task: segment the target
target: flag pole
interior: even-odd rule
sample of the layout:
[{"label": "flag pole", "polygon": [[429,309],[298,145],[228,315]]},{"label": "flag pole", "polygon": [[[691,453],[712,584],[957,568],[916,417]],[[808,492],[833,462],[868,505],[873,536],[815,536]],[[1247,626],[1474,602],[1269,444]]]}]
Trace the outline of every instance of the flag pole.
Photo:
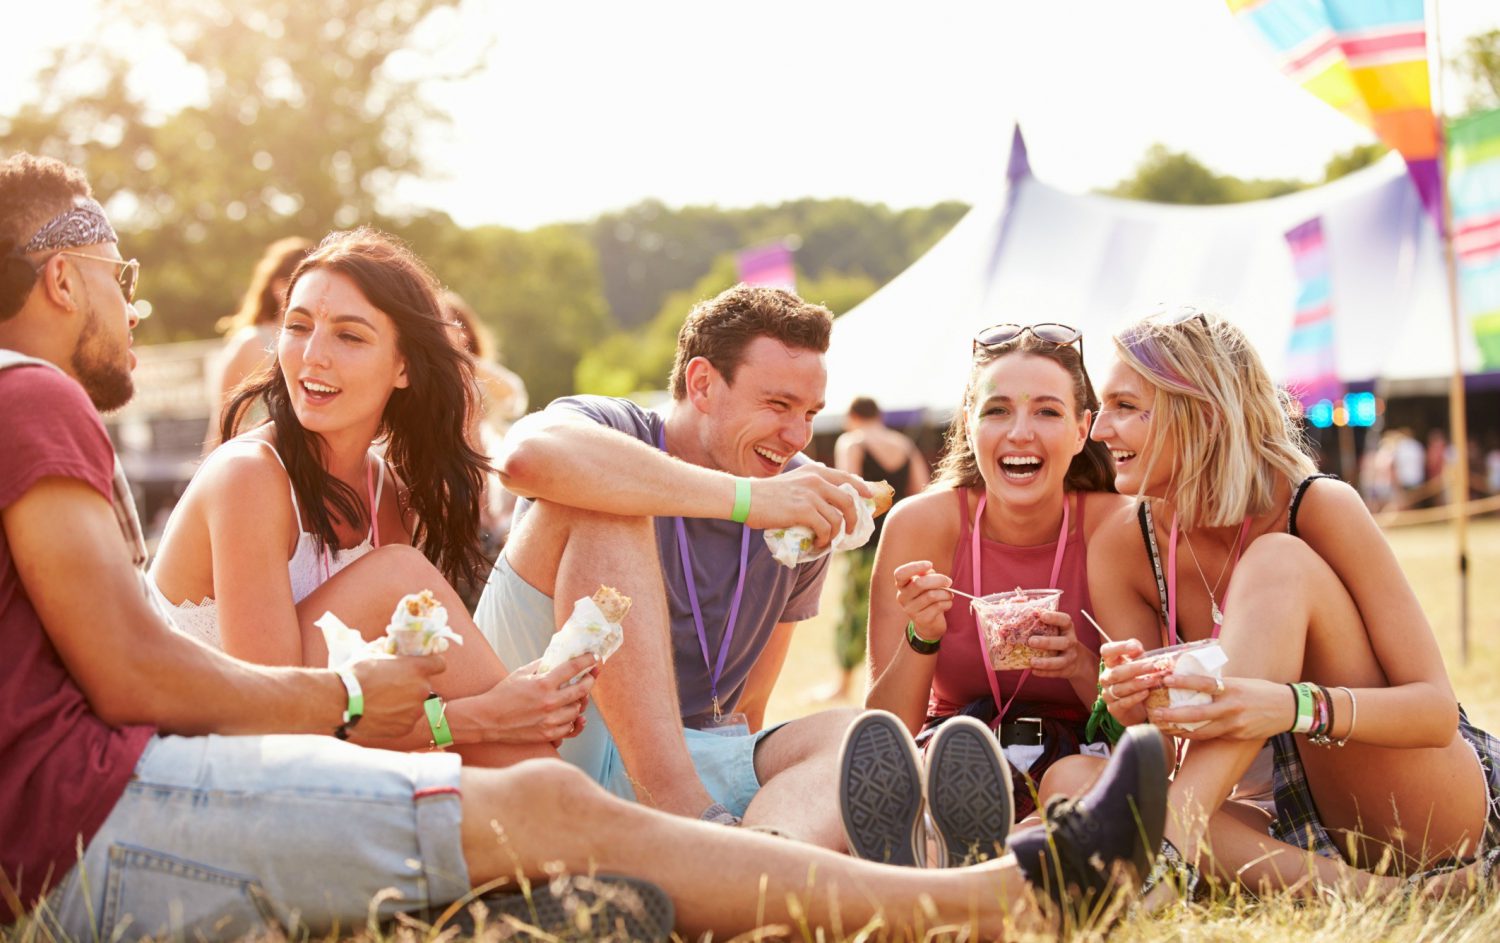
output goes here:
[{"label": "flag pole", "polygon": [[1433,69],[1433,115],[1437,124],[1440,190],[1442,203],[1441,238],[1448,288],[1453,369],[1450,384],[1450,428],[1455,459],[1452,496],[1458,572],[1458,621],[1461,662],[1467,664],[1469,660],[1468,524],[1469,466],[1465,379],[1462,357],[1462,318],[1456,256],[1452,232],[1452,208],[1448,184],[1449,167],[1442,104],[1443,59],[1439,28],[1439,0],[1432,0],[1432,44],[1437,56]]}]

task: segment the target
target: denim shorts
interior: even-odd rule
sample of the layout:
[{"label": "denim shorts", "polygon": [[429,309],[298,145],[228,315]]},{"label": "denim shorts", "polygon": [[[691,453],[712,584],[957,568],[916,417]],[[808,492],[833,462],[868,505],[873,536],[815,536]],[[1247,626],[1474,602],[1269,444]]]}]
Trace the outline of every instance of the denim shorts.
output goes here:
[{"label": "denim shorts", "polygon": [[459,757],[442,754],[412,754],[366,749],[320,736],[198,737],[157,736],[149,742],[123,795],[70,873],[33,916],[45,926],[74,941],[169,935],[175,939],[220,939],[308,929],[315,937],[333,931],[345,936],[365,926],[373,908],[381,917],[458,899],[470,890],[460,835]]},{"label": "denim shorts", "polygon": [[[511,567],[502,552],[495,565],[474,615],[476,624],[507,667],[521,666],[540,658],[556,629],[553,599],[523,580]],[[755,734],[700,731],[689,727],[683,730],[689,753],[701,781],[713,799],[741,818],[760,787],[753,760],[758,743],[777,729],[774,725]],[[559,750],[561,758],[584,771],[611,793],[634,802],[637,794],[612,736],[592,699],[585,713],[587,722],[581,735],[564,741]]]}]

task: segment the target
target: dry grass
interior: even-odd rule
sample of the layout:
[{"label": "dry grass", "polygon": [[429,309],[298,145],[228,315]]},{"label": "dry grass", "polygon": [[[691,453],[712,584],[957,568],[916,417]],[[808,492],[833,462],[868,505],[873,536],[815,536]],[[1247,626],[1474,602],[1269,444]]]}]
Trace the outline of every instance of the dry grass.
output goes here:
[{"label": "dry grass", "polygon": [[[1387,941],[1443,940],[1452,943],[1481,943],[1500,938],[1500,894],[1485,902],[1478,895],[1440,904],[1424,903],[1409,905],[1398,900],[1329,894],[1321,901],[1303,904],[1283,895],[1263,900],[1233,896],[1156,915],[1128,917],[1109,937],[1121,943],[1165,943],[1169,941],[1268,943],[1299,939],[1345,943],[1383,943]],[[1435,628],[1457,690],[1472,718],[1487,729],[1500,730],[1500,519],[1475,522],[1470,531],[1471,653],[1468,663],[1460,663],[1453,533],[1447,526],[1433,525],[1393,531],[1389,536]],[[837,675],[831,636],[841,597],[843,570],[838,562],[825,590],[821,616],[800,628],[767,718],[772,722],[800,716],[826,706],[808,701],[808,692],[827,685]],[[24,925],[0,932],[0,943],[41,943],[42,936]],[[360,934],[362,940],[423,941],[422,931],[408,927],[387,935]],[[791,939],[835,943],[833,937],[804,929],[791,933]],[[857,679],[852,697],[834,703],[856,704],[863,698],[862,681]],[[1072,939],[1096,939],[1097,934],[1082,933]],[[1053,940],[1051,934],[1031,939]],[[933,934],[931,940],[952,938]]]}]

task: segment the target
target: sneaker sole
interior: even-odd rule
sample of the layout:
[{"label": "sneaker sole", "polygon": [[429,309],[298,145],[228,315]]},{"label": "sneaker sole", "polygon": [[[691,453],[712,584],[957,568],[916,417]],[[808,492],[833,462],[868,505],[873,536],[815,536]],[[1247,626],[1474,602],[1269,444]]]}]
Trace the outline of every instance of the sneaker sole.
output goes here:
[{"label": "sneaker sole", "polygon": [[840,761],[840,811],[851,854],[860,858],[905,866],[921,866],[917,841],[923,806],[922,780],[917,751],[908,731],[895,716],[882,710],[861,715],[845,734]]},{"label": "sneaker sole", "polygon": [[1010,770],[990,730],[974,718],[959,716],[940,724],[928,749],[927,778],[927,799],[946,857],[945,866],[960,866],[1001,856],[1014,819],[1014,803]]},{"label": "sneaker sole", "polygon": [[[476,898],[487,908],[486,925],[502,930],[502,936],[514,932],[521,939],[543,938],[548,940],[627,941],[631,943],[668,943],[675,925],[675,907],[661,887],[644,880],[619,875],[569,876],[533,884],[528,894],[520,891],[493,891]],[[458,928],[460,937],[474,936],[476,927],[468,907],[463,908],[440,929]]]}]

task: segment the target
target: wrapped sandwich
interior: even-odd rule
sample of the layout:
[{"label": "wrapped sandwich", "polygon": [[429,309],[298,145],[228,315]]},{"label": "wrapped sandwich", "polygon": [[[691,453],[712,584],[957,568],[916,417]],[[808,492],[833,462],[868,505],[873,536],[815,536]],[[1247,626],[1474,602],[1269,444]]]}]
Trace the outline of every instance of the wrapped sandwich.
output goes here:
[{"label": "wrapped sandwich", "polygon": [[571,659],[584,654],[592,654],[601,664],[620,647],[623,641],[622,621],[631,606],[631,599],[613,588],[601,585],[592,596],[578,599],[569,618],[553,636],[536,668],[537,674],[546,674]]},{"label": "wrapped sandwich", "polygon": [[817,559],[833,550],[852,550],[863,546],[873,534],[875,518],[889,510],[894,500],[894,488],[886,482],[866,482],[873,494],[867,498],[859,495],[852,485],[846,483],[838,487],[856,497],[857,522],[853,531],[846,534],[842,521],[838,533],[829,546],[820,551],[813,550],[814,538],[811,529],[802,525],[768,529],[764,533],[764,539],[774,558],[784,566],[791,567]]},{"label": "wrapped sandwich", "polygon": [[403,596],[394,609],[384,637],[366,642],[358,631],[350,627],[331,612],[325,612],[314,624],[322,631],[329,654],[328,668],[337,668],[365,658],[398,655],[422,655],[445,652],[449,642],[463,643],[462,637],[448,626],[446,608],[440,604],[429,589]]}]

